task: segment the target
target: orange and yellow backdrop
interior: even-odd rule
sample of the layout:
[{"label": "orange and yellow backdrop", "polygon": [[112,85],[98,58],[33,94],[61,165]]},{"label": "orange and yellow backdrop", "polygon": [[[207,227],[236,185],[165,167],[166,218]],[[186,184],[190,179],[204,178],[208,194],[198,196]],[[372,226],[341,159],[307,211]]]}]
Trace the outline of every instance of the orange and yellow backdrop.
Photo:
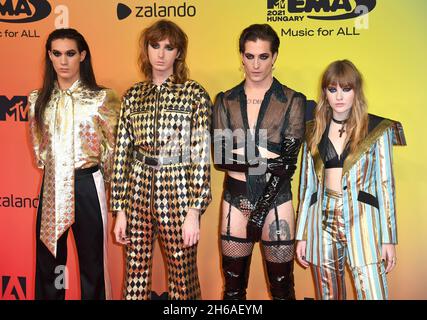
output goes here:
[{"label": "orange and yellow backdrop", "polygon": [[[41,180],[41,172],[35,167],[28,132],[26,97],[31,90],[41,86],[45,40],[53,28],[70,27],[78,29],[86,38],[90,45],[98,82],[114,89],[121,94],[134,83],[142,79],[137,67],[138,37],[142,29],[163,16],[176,22],[185,30],[189,38],[188,62],[192,78],[200,82],[214,98],[219,91],[230,88],[242,80],[237,41],[242,29],[253,23],[269,23],[280,34],[281,46],[274,76],[291,87],[306,94],[309,99],[317,100],[320,73],[331,61],[344,58],[352,60],[364,74],[370,113],[402,121],[409,146],[395,149],[394,159],[397,199],[399,237],[397,268],[388,276],[390,299],[427,299],[427,231],[427,206],[424,202],[427,193],[426,130],[426,107],[427,41],[424,33],[427,28],[427,2],[423,0],[374,0],[320,1],[331,6],[315,8],[318,1],[222,0],[93,0],[89,1],[77,0],[0,0],[0,299],[30,299],[34,298],[35,250],[35,222],[37,201]],[[219,221],[223,174],[212,168],[213,201],[202,220],[198,260],[203,299],[220,299],[223,281],[220,269],[219,242]],[[112,219],[109,220],[109,267],[115,299],[121,299],[124,266],[123,249],[112,241]],[[255,247],[248,293],[249,299],[268,299],[266,283],[259,248]],[[79,290],[75,247],[70,236],[68,253],[69,281],[68,299],[79,299]],[[315,297],[310,272],[297,266],[295,272],[296,293],[298,299]],[[167,290],[162,258],[158,247],[155,252],[153,290],[159,293]],[[361,18],[337,19],[315,19],[335,17],[358,9],[371,11]],[[297,175],[293,181],[293,191],[296,196],[299,180]],[[16,20],[33,20],[44,13],[45,17],[41,20],[25,22]],[[41,10],[41,5],[50,8],[50,12]],[[354,298],[350,289],[348,298]]]}]

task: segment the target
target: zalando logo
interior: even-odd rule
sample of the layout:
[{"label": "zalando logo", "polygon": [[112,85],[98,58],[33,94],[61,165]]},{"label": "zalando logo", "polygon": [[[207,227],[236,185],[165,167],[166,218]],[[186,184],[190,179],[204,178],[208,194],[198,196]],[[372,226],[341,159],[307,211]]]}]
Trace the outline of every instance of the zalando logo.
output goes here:
[{"label": "zalando logo", "polygon": [[376,0],[267,0],[267,9],[286,9],[287,13],[294,14],[299,14],[304,13],[308,14],[307,18],[319,20],[340,20],[356,18],[371,12],[376,6]]},{"label": "zalando logo", "polygon": [[28,23],[37,21],[41,20],[45,18],[50,14],[52,9],[50,3],[46,0],[4,0],[0,2],[0,22],[13,23]]},{"label": "zalando logo", "polygon": [[135,11],[127,5],[122,3],[117,3],[117,18],[120,20],[126,19],[128,17],[134,12],[136,18],[166,17],[193,17],[196,15],[197,11],[196,7],[184,1],[181,5],[159,5],[155,2],[149,5],[143,6],[135,6]]}]

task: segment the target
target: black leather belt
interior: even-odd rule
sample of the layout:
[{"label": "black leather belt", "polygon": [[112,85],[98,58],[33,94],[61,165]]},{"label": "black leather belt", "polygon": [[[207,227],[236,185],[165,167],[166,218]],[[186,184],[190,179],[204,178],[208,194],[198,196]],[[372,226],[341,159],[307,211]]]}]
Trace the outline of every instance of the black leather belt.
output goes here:
[{"label": "black leather belt", "polygon": [[147,156],[139,152],[136,152],[135,157],[137,160],[147,165],[155,167],[158,167],[163,165],[178,164],[182,163],[182,155],[170,157],[153,157]]}]

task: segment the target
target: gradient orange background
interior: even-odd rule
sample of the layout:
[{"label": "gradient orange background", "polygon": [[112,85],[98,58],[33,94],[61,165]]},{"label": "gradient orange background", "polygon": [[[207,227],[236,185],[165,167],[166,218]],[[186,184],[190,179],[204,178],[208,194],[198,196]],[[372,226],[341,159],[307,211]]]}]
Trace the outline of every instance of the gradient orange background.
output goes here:
[{"label": "gradient orange background", "polygon": [[[316,100],[320,74],[330,61],[346,58],[352,60],[364,74],[370,112],[401,121],[404,127],[408,143],[408,147],[395,149],[394,158],[397,199],[399,238],[397,268],[388,276],[390,299],[427,299],[427,250],[424,246],[427,241],[427,216],[425,201],[427,178],[426,150],[425,145],[427,112],[424,106],[427,96],[424,79],[427,72],[426,49],[427,3],[423,1],[378,0],[376,8],[369,14],[369,29],[360,31],[360,36],[341,36],[301,38],[281,37],[282,44],[274,75],[289,86],[306,94],[309,99]],[[65,5],[69,11],[69,25],[84,34],[91,48],[98,82],[121,93],[141,78],[136,64],[138,51],[137,41],[140,31],[156,19],[130,17],[120,22],[115,15],[118,1],[106,0],[66,0],[52,1],[52,13],[44,20],[26,24],[12,24],[0,22],[0,30],[36,30],[39,38],[0,38],[0,95],[12,96],[25,95],[41,85],[44,46],[47,36],[54,28],[58,14],[54,13],[58,5]],[[213,99],[219,91],[229,89],[243,79],[237,47],[237,42],[240,31],[251,23],[266,23],[266,1],[222,0],[211,1],[184,1],[197,7],[197,15],[192,18],[171,18],[187,32],[190,41],[188,59],[191,75],[207,89]],[[34,166],[28,134],[28,122],[0,121],[0,197],[13,195],[33,198],[37,197],[40,186],[41,174]],[[0,276],[25,276],[27,280],[27,299],[33,299],[35,251],[35,209],[9,208],[0,207]],[[198,260],[203,299],[220,299],[223,282],[220,270],[218,230],[223,174],[212,169],[213,201],[202,220]],[[124,260],[122,248],[112,242],[112,219],[109,220],[109,267],[115,299],[121,299]],[[267,290],[259,249],[255,247],[248,292],[248,299],[268,299]],[[302,22],[274,22],[270,24],[280,33],[282,27],[295,29],[353,27],[355,21],[319,22],[306,20]],[[296,265],[295,276],[297,298],[315,297],[310,272]],[[69,259],[70,289],[67,293],[68,299],[79,299],[79,290],[75,247],[69,238]],[[156,247],[154,266],[153,289],[159,293],[165,291],[165,275],[160,253]],[[158,0],[157,5],[182,5],[183,1]],[[147,1],[122,0],[128,6],[147,5]],[[294,203],[295,208],[298,182],[298,174],[293,181]],[[354,297],[349,289],[349,298]]]}]

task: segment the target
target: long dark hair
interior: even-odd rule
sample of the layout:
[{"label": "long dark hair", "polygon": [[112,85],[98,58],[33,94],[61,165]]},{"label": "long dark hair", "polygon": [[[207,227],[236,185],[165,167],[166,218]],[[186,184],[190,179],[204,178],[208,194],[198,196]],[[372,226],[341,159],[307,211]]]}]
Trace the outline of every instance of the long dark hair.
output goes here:
[{"label": "long dark hair", "polygon": [[65,28],[63,29],[58,29],[50,33],[46,42],[45,49],[45,62],[43,86],[39,91],[38,97],[35,106],[35,119],[37,128],[41,133],[43,129],[43,122],[44,112],[52,94],[57,76],[52,63],[49,57],[49,52],[51,49],[51,45],[54,40],[61,39],[68,39],[73,40],[76,42],[79,53],[86,51],[85,59],[80,64],[80,81],[87,87],[92,90],[98,90],[103,89],[97,84],[92,66],[91,55],[88,44],[82,35],[77,30],[69,28]]}]

